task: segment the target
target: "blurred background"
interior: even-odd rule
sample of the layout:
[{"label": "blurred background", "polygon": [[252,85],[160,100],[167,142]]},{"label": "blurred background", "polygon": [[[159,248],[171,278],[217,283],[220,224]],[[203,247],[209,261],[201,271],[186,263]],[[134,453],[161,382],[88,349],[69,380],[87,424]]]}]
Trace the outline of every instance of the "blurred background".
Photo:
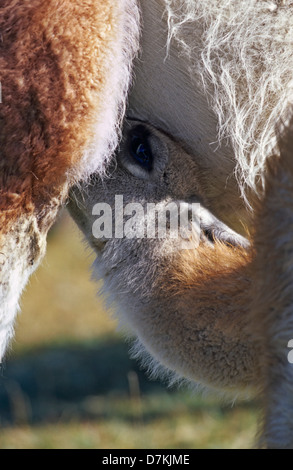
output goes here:
[{"label": "blurred background", "polygon": [[129,345],[115,330],[115,323],[104,309],[102,300],[96,296],[98,288],[90,279],[90,266],[94,257],[83,241],[80,233],[67,213],[63,211],[58,222],[49,233],[47,254],[41,266],[31,279],[21,300],[21,313],[18,317],[15,337],[0,372],[0,449],[36,449],[41,448],[58,449],[73,448],[140,449],[248,448],[253,446],[256,430],[257,408],[254,403],[227,404],[217,397],[204,397],[184,388],[170,389],[163,383],[150,380],[137,362],[129,358]]}]

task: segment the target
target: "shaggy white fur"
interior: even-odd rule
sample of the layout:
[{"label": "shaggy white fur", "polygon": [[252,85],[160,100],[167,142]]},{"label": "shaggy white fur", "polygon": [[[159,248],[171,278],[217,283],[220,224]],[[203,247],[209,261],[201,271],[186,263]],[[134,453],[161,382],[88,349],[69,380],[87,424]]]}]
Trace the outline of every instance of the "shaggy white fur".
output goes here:
[{"label": "shaggy white fur", "polygon": [[[173,39],[177,42],[182,52],[186,56],[192,76],[200,78],[218,119],[218,138],[220,143],[230,139],[237,160],[236,172],[243,197],[248,187],[256,191],[262,188],[264,160],[275,149],[276,141],[275,134],[276,126],[281,119],[285,119],[288,104],[293,102],[293,82],[292,78],[293,62],[292,48],[293,44],[293,1],[284,0],[165,0],[168,17],[168,49]],[[204,27],[202,35],[198,35],[195,25],[199,21]]]}]

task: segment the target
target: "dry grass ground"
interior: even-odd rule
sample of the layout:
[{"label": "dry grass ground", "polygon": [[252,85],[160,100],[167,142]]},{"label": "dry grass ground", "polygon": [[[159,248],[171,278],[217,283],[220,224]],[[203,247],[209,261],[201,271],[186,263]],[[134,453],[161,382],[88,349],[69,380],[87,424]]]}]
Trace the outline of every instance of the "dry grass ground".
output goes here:
[{"label": "dry grass ground", "polygon": [[137,363],[129,359],[128,348],[123,339],[115,331],[115,323],[104,310],[101,300],[96,297],[97,287],[89,279],[89,267],[93,258],[83,245],[79,233],[68,216],[63,215],[49,236],[47,256],[42,265],[31,280],[22,299],[22,312],[18,319],[15,339],[0,377],[0,449],[11,448],[101,448],[108,449],[171,448],[175,449],[208,448],[248,448],[252,446],[256,429],[256,413],[254,404],[225,405],[216,398],[198,396],[187,390],[168,390],[164,384],[149,381]]}]

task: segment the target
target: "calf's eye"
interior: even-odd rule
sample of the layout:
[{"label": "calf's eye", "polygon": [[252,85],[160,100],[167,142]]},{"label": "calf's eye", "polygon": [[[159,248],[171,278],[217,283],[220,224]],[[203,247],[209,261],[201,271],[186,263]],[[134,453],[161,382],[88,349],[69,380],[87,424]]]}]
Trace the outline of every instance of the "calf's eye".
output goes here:
[{"label": "calf's eye", "polygon": [[148,135],[143,126],[139,126],[130,133],[129,140],[129,151],[133,159],[142,167],[149,171],[152,169],[153,159],[152,151],[148,142]]}]

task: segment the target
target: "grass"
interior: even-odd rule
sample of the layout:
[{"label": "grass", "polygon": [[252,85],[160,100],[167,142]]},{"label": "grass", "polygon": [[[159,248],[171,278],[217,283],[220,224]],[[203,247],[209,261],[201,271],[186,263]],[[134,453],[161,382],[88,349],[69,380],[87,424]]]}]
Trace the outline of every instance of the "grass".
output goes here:
[{"label": "grass", "polygon": [[63,215],[49,236],[46,259],[33,277],[22,298],[22,312],[17,321],[16,335],[0,378],[0,449],[14,448],[31,449],[46,448],[50,449],[71,448],[133,449],[247,448],[252,447],[256,430],[256,404],[225,405],[217,398],[199,396],[187,390],[170,390],[163,384],[149,380],[136,362],[130,359],[125,341],[115,331],[115,323],[104,310],[101,300],[96,296],[97,286],[89,280],[89,267],[93,259],[91,253],[86,251],[79,234],[73,223],[67,215]]},{"label": "grass", "polygon": [[[72,421],[68,423],[48,424],[44,426],[29,426],[25,425],[8,429],[1,433],[0,441],[1,449],[14,448],[22,449],[27,448],[34,449],[38,448],[47,449],[90,449],[94,448],[107,449],[201,449],[228,448],[237,449],[246,448],[252,445],[250,431],[254,426],[254,418],[244,410],[232,411],[224,416],[218,417],[206,410],[200,415],[181,410],[176,417],[171,414],[162,418],[151,420],[142,424],[130,422],[119,416],[119,411],[114,407],[117,417],[92,421],[87,420],[79,421]],[[147,400],[145,406],[149,405]]]}]

